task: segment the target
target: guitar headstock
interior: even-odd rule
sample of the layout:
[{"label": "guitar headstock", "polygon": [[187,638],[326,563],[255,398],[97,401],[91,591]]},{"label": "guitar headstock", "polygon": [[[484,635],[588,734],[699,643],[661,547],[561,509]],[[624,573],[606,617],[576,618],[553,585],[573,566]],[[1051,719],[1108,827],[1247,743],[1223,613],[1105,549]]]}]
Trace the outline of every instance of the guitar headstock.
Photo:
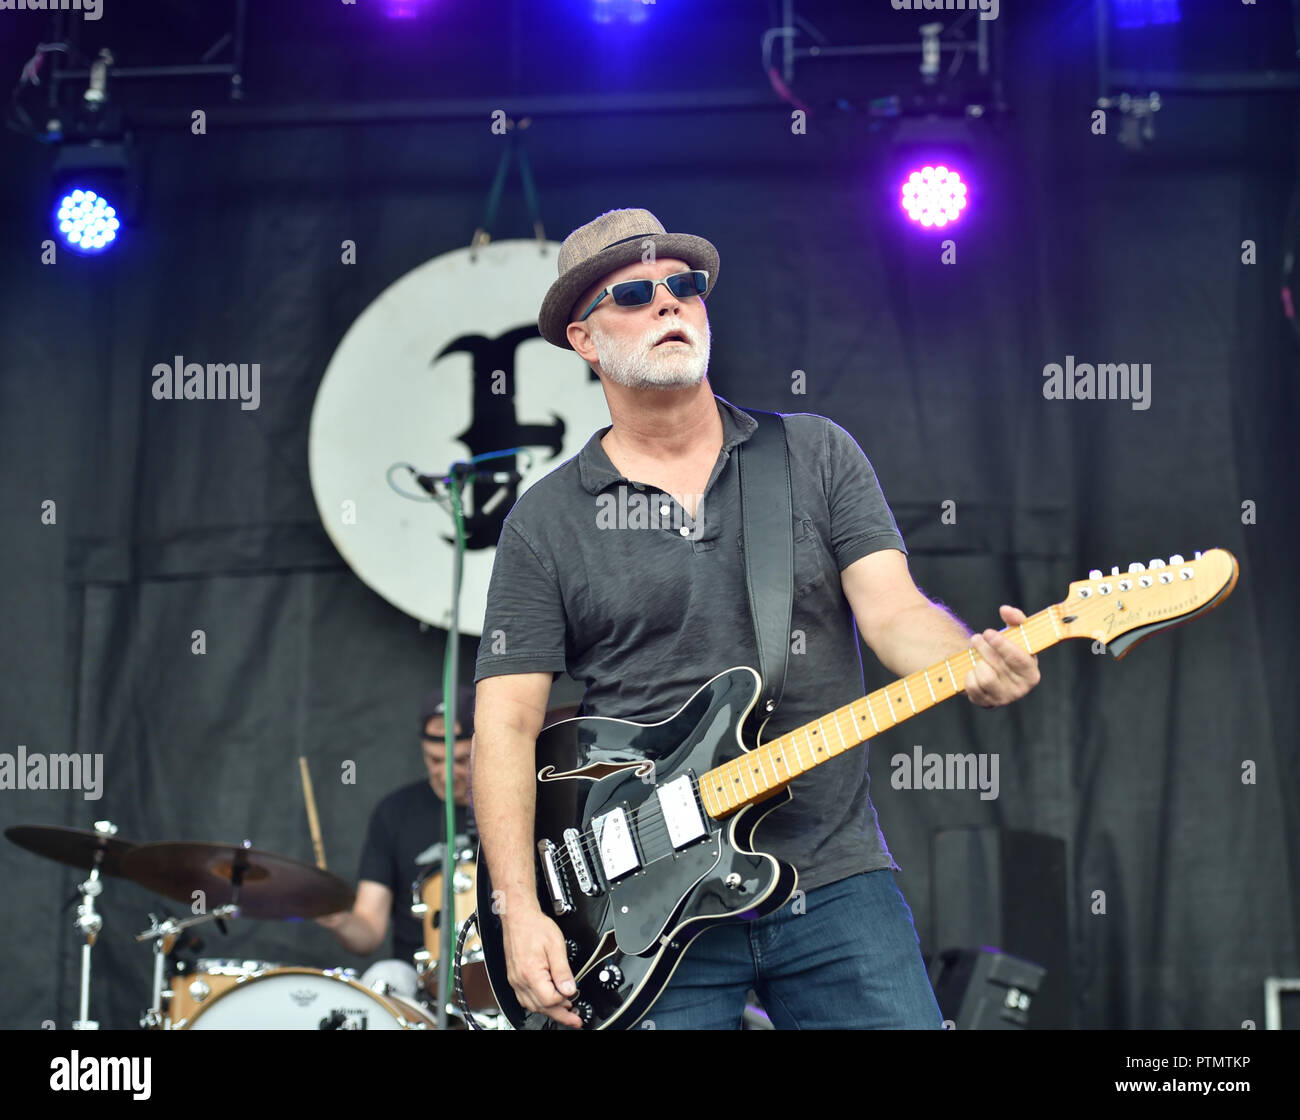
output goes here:
[{"label": "guitar headstock", "polygon": [[1145,566],[1132,562],[1126,572],[1114,567],[1108,577],[1095,569],[1087,579],[1070,583],[1068,597],[1054,609],[1064,637],[1101,641],[1117,660],[1126,655],[1136,644],[1160,630],[1188,621],[1191,617],[1215,607],[1232,591],[1238,577],[1238,564],[1232,553],[1217,548],[1195,554],[1191,561],[1174,554],[1168,561],[1152,560]]}]

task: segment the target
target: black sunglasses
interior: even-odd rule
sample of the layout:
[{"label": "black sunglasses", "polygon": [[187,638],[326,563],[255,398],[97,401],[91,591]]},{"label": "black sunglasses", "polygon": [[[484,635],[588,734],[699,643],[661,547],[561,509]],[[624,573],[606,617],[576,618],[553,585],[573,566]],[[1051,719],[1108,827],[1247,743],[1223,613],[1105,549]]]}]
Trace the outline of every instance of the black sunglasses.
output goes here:
[{"label": "black sunglasses", "polygon": [[674,274],[659,280],[637,279],[620,282],[606,288],[600,292],[578,321],[584,321],[608,294],[618,306],[641,306],[651,302],[658,286],[662,284],[677,298],[686,298],[704,294],[708,288],[709,274],[704,270],[693,270]]}]

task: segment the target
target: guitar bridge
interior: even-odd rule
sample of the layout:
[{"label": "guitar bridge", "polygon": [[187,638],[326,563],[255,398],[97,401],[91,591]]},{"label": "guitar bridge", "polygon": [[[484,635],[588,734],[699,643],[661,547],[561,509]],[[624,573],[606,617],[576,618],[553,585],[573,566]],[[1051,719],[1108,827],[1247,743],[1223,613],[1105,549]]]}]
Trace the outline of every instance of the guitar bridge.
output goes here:
[{"label": "guitar bridge", "polygon": [[573,912],[574,908],[566,882],[556,860],[558,849],[554,843],[548,839],[538,841],[537,846],[543,874],[554,913],[557,917],[566,915]]}]

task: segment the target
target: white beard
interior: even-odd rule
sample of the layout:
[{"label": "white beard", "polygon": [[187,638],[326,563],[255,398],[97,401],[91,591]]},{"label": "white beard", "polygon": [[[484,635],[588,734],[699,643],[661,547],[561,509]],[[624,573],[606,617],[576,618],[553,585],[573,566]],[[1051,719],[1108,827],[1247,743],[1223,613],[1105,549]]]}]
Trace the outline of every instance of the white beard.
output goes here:
[{"label": "white beard", "polygon": [[627,343],[618,342],[591,323],[591,333],[601,371],[615,383],[633,389],[671,389],[689,387],[699,384],[706,377],[711,347],[711,331],[706,323],[703,335],[695,328],[679,320],[671,328],[681,331],[691,346],[669,345],[662,348],[654,348],[654,342],[670,330],[669,324],[660,322],[648,328],[640,338]]}]

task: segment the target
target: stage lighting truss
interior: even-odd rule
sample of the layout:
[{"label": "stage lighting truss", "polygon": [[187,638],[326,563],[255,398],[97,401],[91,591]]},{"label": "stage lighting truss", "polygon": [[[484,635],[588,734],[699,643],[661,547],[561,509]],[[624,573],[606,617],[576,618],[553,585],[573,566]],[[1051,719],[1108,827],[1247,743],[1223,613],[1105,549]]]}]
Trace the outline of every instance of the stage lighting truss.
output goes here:
[{"label": "stage lighting truss", "polygon": [[[1098,80],[1095,107],[1120,114],[1120,126],[1114,131],[1122,145],[1137,152],[1156,139],[1155,116],[1172,97],[1300,92],[1300,79],[1293,62],[1300,49],[1300,0],[1291,0],[1290,34],[1283,33],[1284,16],[1262,26],[1258,42],[1246,50],[1230,39],[1224,44],[1217,32],[1222,15],[1216,6],[1168,0],[1091,0],[1095,31]],[[1191,65],[1185,44],[1205,43],[1207,39],[1214,43],[1214,69]],[[1266,14],[1264,3],[1244,8],[1247,17]]]},{"label": "stage lighting truss", "polygon": [[1006,112],[1001,96],[1000,23],[982,17],[975,0],[964,10],[935,10],[936,19],[912,27],[908,40],[842,44],[831,43],[819,29],[796,12],[795,0],[782,0],[782,24],[768,29],[761,39],[761,62],[773,88],[785,101],[803,108],[796,91],[796,68],[830,60],[859,58],[872,61],[870,81],[887,83],[884,90],[877,88],[863,105],[847,93],[837,93],[833,101],[838,110],[862,112],[875,120],[939,114],[978,118]]}]

